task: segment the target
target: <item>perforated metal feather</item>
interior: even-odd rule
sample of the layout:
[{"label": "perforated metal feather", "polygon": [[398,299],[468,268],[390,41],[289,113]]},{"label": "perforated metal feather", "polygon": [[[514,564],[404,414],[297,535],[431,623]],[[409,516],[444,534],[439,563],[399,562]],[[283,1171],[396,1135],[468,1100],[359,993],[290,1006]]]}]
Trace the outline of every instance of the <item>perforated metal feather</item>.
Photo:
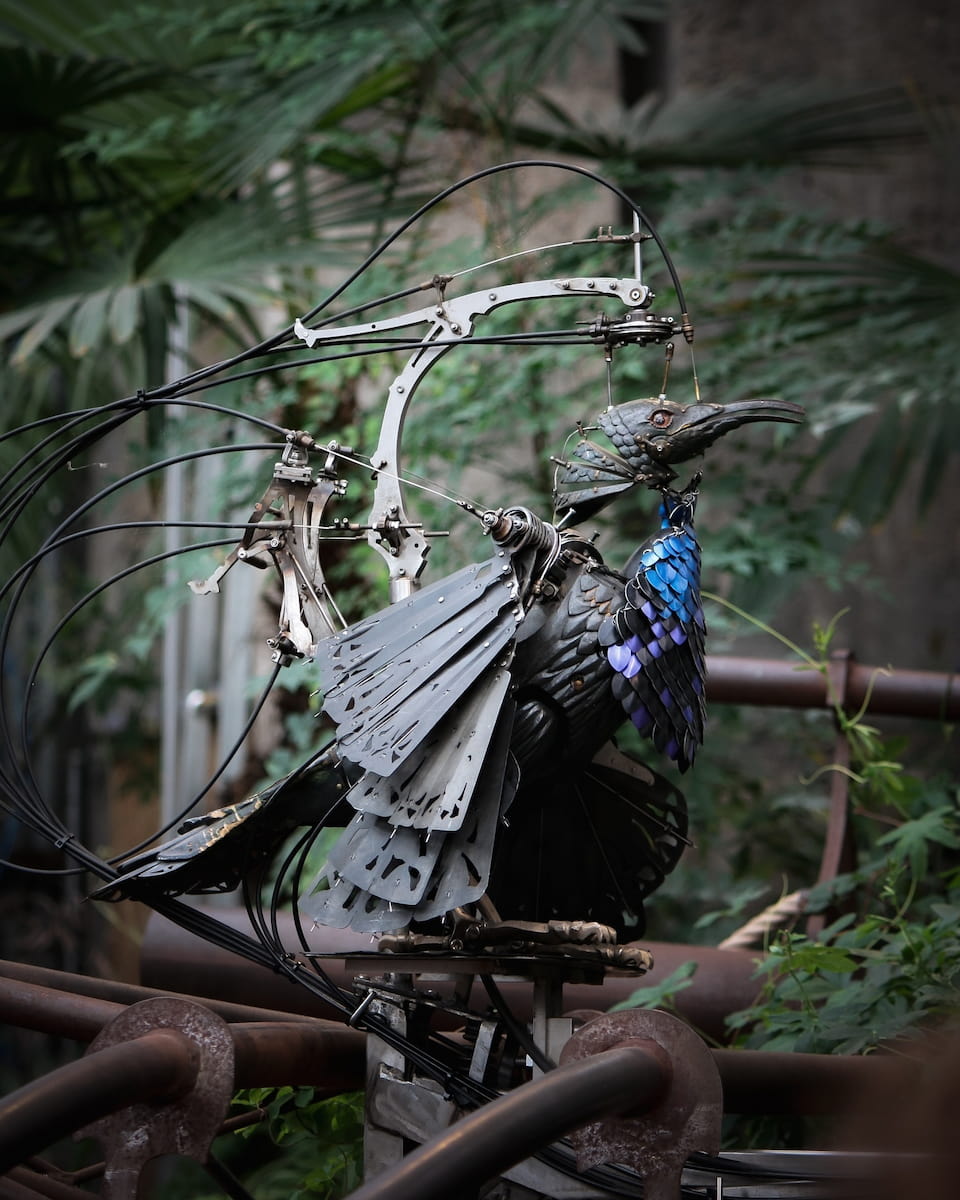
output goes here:
[{"label": "perforated metal feather", "polygon": [[580,512],[588,512],[592,506],[600,508],[613,498],[632,487],[637,481],[637,473],[624,458],[587,439],[580,439],[573,452],[573,461],[560,461],[556,475],[554,501],[557,510],[562,512],[574,506]]},{"label": "perforated metal feather", "polygon": [[452,699],[459,699],[514,638],[520,614],[516,608],[519,586],[510,555],[502,551],[494,558],[472,565],[320,643],[317,653],[326,714],[337,723],[339,749],[346,759],[381,776],[390,776],[419,746],[450,708]]},{"label": "perforated metal feather", "polygon": [[477,899],[485,891],[498,821],[512,772],[507,761],[514,703],[507,697],[512,678],[507,665],[523,610],[519,605],[520,581],[513,554],[501,550],[492,559],[470,566],[326,640],[317,648],[326,713],[336,721],[339,752],[365,771],[346,797],[356,812],[300,908],[317,923],[374,931],[392,930],[439,915],[451,907]]},{"label": "perforated metal feather", "polygon": [[403,827],[390,817],[359,811],[330,854],[309,895],[300,899],[301,912],[320,924],[378,933],[405,927],[413,921],[424,922],[443,915],[457,905],[473,902],[486,892],[498,822],[502,808],[511,801],[517,782],[517,772],[508,750],[513,711],[512,702],[497,702],[491,693],[490,704],[499,703],[496,726],[478,765],[469,803],[463,805],[463,819],[456,830]]}]

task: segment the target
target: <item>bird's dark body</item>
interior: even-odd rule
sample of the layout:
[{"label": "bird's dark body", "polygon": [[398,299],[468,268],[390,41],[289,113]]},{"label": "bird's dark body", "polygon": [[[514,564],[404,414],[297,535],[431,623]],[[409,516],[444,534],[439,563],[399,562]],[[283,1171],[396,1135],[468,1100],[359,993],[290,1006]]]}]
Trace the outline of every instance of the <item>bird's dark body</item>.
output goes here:
[{"label": "bird's dark body", "polygon": [[[702,709],[670,700],[670,679],[687,680],[704,662],[690,653],[702,644],[698,585],[699,551],[688,523],[689,579],[687,615],[676,619],[688,632],[676,642],[636,606],[669,620],[665,600],[647,580],[640,547],[636,574],[630,580],[607,569],[596,549],[573,530],[562,534],[549,554],[538,544],[501,553],[489,569],[467,570],[406,602],[406,612],[368,621],[335,637],[321,657],[329,712],[338,723],[342,752],[367,771],[348,797],[358,813],[330,858],[319,889],[301,906],[320,923],[384,931],[428,920],[488,892],[494,903],[520,920],[571,919],[566,902],[576,898],[576,916],[620,928],[639,926],[643,895],[672,868],[686,833],[681,795],[659,775],[626,759],[597,767],[593,760],[639,704],[657,741],[686,767],[702,728]],[[619,621],[624,641],[644,629],[644,642],[662,640],[654,667],[621,687],[607,647],[619,639]],[[445,792],[452,766],[426,782],[419,742],[438,760],[475,760],[466,782],[458,781],[453,802]],[[458,689],[447,660],[431,661],[452,628],[472,669]],[[485,787],[486,762],[506,750],[508,767],[495,788]],[[457,711],[467,706],[474,733],[486,724],[487,738],[464,739]],[[486,687],[493,688],[497,724],[485,717]],[[496,576],[497,584],[482,590],[478,580]],[[437,693],[450,696],[448,708],[436,704]],[[394,746],[394,757],[384,758],[383,746]],[[692,519],[692,499],[683,512]]]},{"label": "bird's dark body", "polygon": [[612,692],[610,667],[599,652],[598,632],[604,620],[623,604],[624,580],[605,569],[596,551],[574,541],[565,554],[568,562],[558,598],[539,601],[536,631],[518,643],[513,667],[517,707],[510,744],[524,780],[552,774],[587,762],[622,722],[625,714]]},{"label": "bird's dark body", "polygon": [[662,776],[620,754],[609,741],[628,716],[612,685],[615,675],[598,639],[601,628],[624,608],[627,579],[605,567],[594,549],[573,541],[561,593],[555,600],[539,601],[544,610],[536,632],[519,644],[514,665],[517,688],[517,706],[511,746],[520,766],[520,785],[500,827],[488,891],[497,908],[514,919],[539,921],[587,919],[638,937],[643,928],[643,900],[675,865],[685,843],[686,817],[682,794]]}]

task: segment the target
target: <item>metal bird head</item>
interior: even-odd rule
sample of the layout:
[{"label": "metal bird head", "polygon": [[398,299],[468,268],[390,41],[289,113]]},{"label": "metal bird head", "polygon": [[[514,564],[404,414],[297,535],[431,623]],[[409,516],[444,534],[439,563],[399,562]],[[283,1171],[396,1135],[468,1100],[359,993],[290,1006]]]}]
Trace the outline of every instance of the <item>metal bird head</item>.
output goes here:
[{"label": "metal bird head", "polygon": [[803,407],[776,399],[755,399],[725,404],[702,403],[683,406],[661,398],[640,399],[607,408],[598,418],[596,427],[609,438],[617,453],[584,438],[573,452],[574,461],[558,461],[554,495],[557,512],[569,511],[576,520],[598,511],[617,495],[637,484],[661,490],[677,477],[673,466],[698,456],[724,434],[747,423],[762,421],[797,423],[805,419]]}]

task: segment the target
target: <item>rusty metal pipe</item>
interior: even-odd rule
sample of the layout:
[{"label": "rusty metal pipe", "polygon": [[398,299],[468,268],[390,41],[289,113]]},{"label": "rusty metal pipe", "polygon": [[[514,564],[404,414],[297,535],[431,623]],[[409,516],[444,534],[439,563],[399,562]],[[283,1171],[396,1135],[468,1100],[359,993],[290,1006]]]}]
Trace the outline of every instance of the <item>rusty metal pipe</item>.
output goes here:
[{"label": "rusty metal pipe", "polygon": [[39,1195],[47,1197],[51,1200],[90,1200],[91,1192],[65,1182],[55,1176],[23,1166],[18,1166],[11,1169],[5,1178],[30,1189],[33,1200]]},{"label": "rusty metal pipe", "polygon": [[[797,664],[783,661],[732,656],[707,656],[707,697],[709,702],[806,708],[827,708],[832,706],[826,678],[817,671],[799,669]],[[848,709],[858,710],[867,700],[867,711],[872,714],[950,720],[960,717],[960,677],[954,674],[913,670],[890,670],[853,661],[849,663],[844,697],[838,697]]]},{"label": "rusty metal pipe", "polygon": [[234,1003],[229,1001],[189,995],[179,992],[60,971],[29,964],[0,959],[0,978],[7,978],[57,990],[114,1002],[123,1005],[133,1004],[148,998],[171,997],[202,1004],[228,1022],[241,1021],[288,1021],[309,1022],[313,1019],[305,1014]]},{"label": "rusty metal pipe", "polygon": [[[237,1086],[265,1086],[292,1082],[315,1083],[316,1079],[304,1077],[329,1055],[336,1072],[345,1071],[353,1079],[352,1061],[357,1053],[362,1053],[363,1034],[340,1023],[307,1017],[288,1022],[281,1013],[277,1021],[235,1022],[230,1026],[237,1048],[238,1062],[242,1061],[244,1080]],[[103,1028],[126,1010],[127,1005],[0,976],[0,1019],[8,1024],[85,1042],[91,1042]],[[215,1011],[214,1003],[198,999],[191,1001]],[[279,1078],[282,1062],[288,1074]]]},{"label": "rusty metal pipe", "polygon": [[330,1096],[363,1089],[365,1084],[366,1035],[358,1030],[335,1024],[317,1022],[315,1026],[285,1023],[259,1023],[235,1024],[230,1027],[235,1047],[236,1087],[290,1086],[311,1085],[319,1095]]},{"label": "rusty metal pipe", "polygon": [[199,1057],[190,1039],[172,1029],[157,1029],[125,1043],[106,1048],[54,1070],[7,1096],[0,1104],[0,1174],[77,1129],[135,1102],[171,1100],[188,1092],[196,1079]]},{"label": "rusty metal pipe", "polygon": [[671,1070],[657,1044],[634,1041],[559,1068],[534,1081],[526,1083],[461,1120],[437,1138],[410,1154],[400,1163],[352,1193],[351,1200],[448,1200],[499,1174],[581,1124],[602,1117],[644,1111],[657,1103],[669,1086]]},{"label": "rusty metal pipe", "polygon": [[22,1183],[5,1176],[0,1179],[0,1200],[37,1200],[37,1193]]},{"label": "rusty metal pipe", "polygon": [[[157,988],[182,986],[193,993],[216,996],[243,995],[268,1006],[294,1005],[299,1009],[333,1014],[305,989],[296,986],[274,972],[207,943],[154,913],[147,924],[142,950],[141,968],[145,977]],[[754,977],[756,953],[750,951],[644,940],[642,944],[653,953],[654,967],[640,982],[656,985],[684,962],[695,961],[699,966],[690,986],[676,995],[678,1013],[717,1041],[726,1036],[725,1016],[754,1004],[760,986]],[[348,930],[315,929],[313,949],[334,955],[323,963],[336,985],[349,989],[356,973],[347,970],[343,958],[370,950],[370,936]],[[636,977],[610,975],[600,985],[571,983],[564,985],[564,1003],[567,1010],[591,1009],[604,1010],[627,998],[638,985]],[[511,1009],[520,1021],[532,1018],[532,996],[529,984],[507,979],[499,985]],[[234,928],[249,929],[249,923],[244,910],[234,907],[217,909],[217,918]],[[369,975],[400,969],[388,954],[370,956]],[[296,931],[290,914],[279,915],[279,934],[285,945],[296,945]],[[454,1028],[462,1021],[437,1013],[437,1027]],[[434,981],[430,986],[442,992],[447,985]]]},{"label": "rusty metal pipe", "polygon": [[778,1114],[811,1115],[836,1114],[847,1110],[854,1100],[876,1093],[878,1089],[894,1094],[897,1088],[907,1093],[920,1080],[921,1068],[919,1063],[901,1056],[885,1055],[846,1055],[713,1049],[712,1054],[721,1076],[725,1112],[752,1115]]},{"label": "rusty metal pipe", "polygon": [[0,1019],[8,1024],[85,1042],[91,1042],[103,1027],[122,1013],[127,1006],[115,1002],[71,993],[9,978],[0,978]]}]

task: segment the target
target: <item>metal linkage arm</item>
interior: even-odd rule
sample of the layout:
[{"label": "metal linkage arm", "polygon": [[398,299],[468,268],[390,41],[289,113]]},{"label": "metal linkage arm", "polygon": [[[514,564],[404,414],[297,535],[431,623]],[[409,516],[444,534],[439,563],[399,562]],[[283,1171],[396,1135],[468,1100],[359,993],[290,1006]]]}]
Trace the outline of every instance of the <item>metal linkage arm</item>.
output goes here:
[{"label": "metal linkage arm", "polygon": [[619,299],[629,311],[645,307],[652,298],[652,291],[637,278],[598,276],[541,280],[498,286],[448,299],[439,280],[437,299],[433,305],[396,317],[344,327],[307,328],[299,319],[295,324],[295,333],[311,348],[318,343],[360,339],[419,324],[429,325],[420,343],[390,387],[382,421],[379,441],[371,460],[377,482],[369,520],[368,542],[389,564],[391,600],[403,599],[414,589],[430,548],[426,535],[412,524],[405,510],[401,486],[400,444],[408,406],[424,376],[453,346],[472,337],[477,319],[504,305],[522,301],[578,295]]}]

